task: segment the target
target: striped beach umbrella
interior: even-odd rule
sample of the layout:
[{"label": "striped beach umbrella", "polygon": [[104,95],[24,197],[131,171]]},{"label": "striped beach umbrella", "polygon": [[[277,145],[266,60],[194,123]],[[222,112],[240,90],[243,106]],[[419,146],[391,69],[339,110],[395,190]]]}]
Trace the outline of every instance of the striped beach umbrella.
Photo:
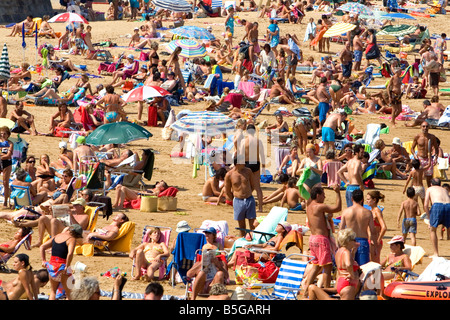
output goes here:
[{"label": "striped beach umbrella", "polygon": [[123,101],[128,102],[142,101],[146,99],[165,96],[167,95],[171,95],[171,93],[164,89],[160,87],[156,86],[139,86],[139,87],[132,90],[123,96]]},{"label": "striped beach umbrella", "polygon": [[183,0],[152,0],[153,4],[157,7],[175,12],[191,12],[192,10],[192,5],[190,5],[187,1]]},{"label": "striped beach umbrella", "polygon": [[402,25],[392,25],[386,26],[383,28],[378,32],[377,31],[377,36],[382,35],[388,35],[392,36],[399,37],[414,33],[416,31],[417,27],[418,26],[401,24]]},{"label": "striped beach umbrella", "polygon": [[356,28],[356,25],[349,23],[339,22],[330,27],[324,34],[323,37],[331,37],[341,35],[352,30]]},{"label": "striped beach umbrella", "polygon": [[88,24],[89,22],[82,16],[81,15],[74,12],[63,12],[65,13],[58,14],[54,16],[50,19],[48,21],[49,23],[58,22],[75,22]]},{"label": "striped beach umbrella", "polygon": [[194,112],[191,112],[178,120],[171,125],[171,128],[180,132],[202,134],[200,135],[214,136],[218,134],[223,133],[230,130],[234,130],[235,124],[233,120],[227,116],[219,112],[205,111],[198,111]]},{"label": "striped beach umbrella", "polygon": [[368,7],[357,2],[348,2],[339,7],[338,10],[351,13],[357,15],[361,15],[372,16],[373,14],[372,10],[368,8]]},{"label": "striped beach umbrella", "polygon": [[205,28],[194,26],[182,26],[177,28],[176,28],[169,31],[171,33],[177,36],[190,39],[207,40],[214,40],[215,36]]},{"label": "striped beach umbrella", "polygon": [[0,59],[0,79],[7,80],[10,78],[10,65],[9,60],[8,49],[6,43],[5,43],[3,47],[3,48]]},{"label": "striped beach umbrella", "polygon": [[178,47],[182,47],[181,53],[178,55],[185,58],[189,58],[202,57],[206,55],[206,49],[198,42],[194,40],[186,39],[180,39],[178,40],[174,40],[170,42],[167,46],[167,50],[171,53]]},{"label": "striped beach umbrella", "polygon": [[408,14],[395,12],[390,12],[392,13],[388,13],[383,16],[384,17],[386,18],[399,19],[416,20],[416,18]]}]

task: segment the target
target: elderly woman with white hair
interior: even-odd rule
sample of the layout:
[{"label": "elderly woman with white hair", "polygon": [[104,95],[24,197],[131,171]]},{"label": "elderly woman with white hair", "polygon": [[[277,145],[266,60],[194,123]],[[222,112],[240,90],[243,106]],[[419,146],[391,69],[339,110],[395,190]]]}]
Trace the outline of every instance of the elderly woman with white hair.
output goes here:
[{"label": "elderly woman with white hair", "polygon": [[[74,287],[72,291],[70,296],[72,300],[100,300],[101,292],[99,282],[96,277],[78,277],[75,281]],[[126,278],[119,275],[115,278],[114,285],[111,300],[122,300],[122,296],[121,292],[123,287],[126,282]]]}]

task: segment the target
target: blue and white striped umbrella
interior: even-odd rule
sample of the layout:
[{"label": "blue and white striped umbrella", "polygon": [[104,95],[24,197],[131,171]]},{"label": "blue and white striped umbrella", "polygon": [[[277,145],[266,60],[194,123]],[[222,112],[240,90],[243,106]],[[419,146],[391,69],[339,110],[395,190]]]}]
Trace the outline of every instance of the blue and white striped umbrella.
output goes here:
[{"label": "blue and white striped umbrella", "polygon": [[10,78],[10,65],[9,60],[8,49],[6,43],[5,43],[1,54],[0,61],[0,79],[2,79],[6,80]]},{"label": "blue and white striped umbrella", "polygon": [[166,48],[167,48],[168,52],[172,53],[177,47],[181,47],[181,51],[179,55],[181,57],[187,58],[189,59],[198,57],[202,57],[206,55],[206,49],[198,42],[194,40],[188,39],[180,39],[178,40],[174,40],[169,43]]},{"label": "blue and white striped umbrella", "polygon": [[206,40],[214,40],[215,36],[205,28],[194,26],[182,26],[180,27],[179,27],[169,31],[171,33],[180,37],[191,39]]},{"label": "blue and white striped umbrella", "polygon": [[183,0],[152,0],[153,4],[157,7],[175,12],[191,12],[192,10],[192,5],[190,5],[187,1]]},{"label": "blue and white striped umbrella", "polygon": [[234,130],[235,124],[233,120],[227,116],[219,112],[205,111],[200,111],[196,112],[191,112],[185,116],[175,122],[171,126],[171,128],[180,132],[202,134],[202,135],[213,136],[223,133],[227,131]]}]

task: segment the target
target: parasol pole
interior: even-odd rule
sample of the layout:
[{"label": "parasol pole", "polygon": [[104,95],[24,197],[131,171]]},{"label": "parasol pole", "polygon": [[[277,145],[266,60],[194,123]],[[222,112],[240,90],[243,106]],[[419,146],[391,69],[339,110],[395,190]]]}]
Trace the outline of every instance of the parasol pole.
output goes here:
[{"label": "parasol pole", "polygon": [[25,35],[25,25],[26,24],[22,23],[22,40],[23,56],[23,62],[25,62],[25,52],[26,48]]},{"label": "parasol pole", "polygon": [[35,50],[36,48],[35,57],[35,67],[37,66],[38,62],[38,29],[37,24],[36,22],[35,33]]}]

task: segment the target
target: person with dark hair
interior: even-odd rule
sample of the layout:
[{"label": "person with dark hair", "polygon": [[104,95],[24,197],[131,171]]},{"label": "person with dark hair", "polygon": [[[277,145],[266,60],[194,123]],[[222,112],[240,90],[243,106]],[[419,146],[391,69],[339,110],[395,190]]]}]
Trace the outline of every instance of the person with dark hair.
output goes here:
[{"label": "person with dark hair", "polygon": [[436,232],[439,225],[443,225],[446,229],[450,227],[450,197],[448,192],[445,188],[441,186],[441,180],[438,178],[433,178],[430,183],[430,187],[426,190],[424,206],[427,218],[429,219],[430,233],[430,237],[434,253],[433,256],[439,256],[438,245],[437,233]]},{"label": "person with dark hair", "polygon": [[386,280],[391,280],[395,278],[401,280],[400,274],[404,272],[403,270],[412,270],[412,264],[408,254],[404,253],[403,250],[405,247],[404,242],[404,238],[401,236],[395,236],[388,242],[391,251],[387,257],[381,262],[383,279]]},{"label": "person with dark hair", "polygon": [[31,300],[37,300],[37,292],[33,281],[34,277],[31,265],[30,266],[29,255],[21,253],[15,255],[13,259],[14,259],[13,267],[18,274],[16,278],[11,281],[7,282],[1,282],[0,291],[0,300],[19,300],[23,294],[26,294],[26,299]]},{"label": "person with dark hair", "polygon": [[16,246],[23,238],[29,234],[32,230],[30,227],[20,227],[14,235],[13,239],[2,243],[0,243],[0,258],[6,254],[14,252]]},{"label": "person with dark hair", "polygon": [[281,200],[287,187],[288,182],[290,177],[287,173],[282,173],[278,175],[278,177],[277,182],[282,185],[280,187],[272,193],[270,195],[263,197],[263,205],[270,203],[276,202]]},{"label": "person with dark hair", "polygon": [[[364,184],[362,180],[363,169],[362,160],[365,151],[363,146],[359,144],[355,144],[353,147],[353,158],[347,161],[345,165],[339,169],[337,173],[341,180],[342,181],[346,182],[346,195],[345,195],[347,207],[352,207],[352,191],[359,189],[364,190]],[[345,171],[348,175],[343,175]]]},{"label": "person with dark hair", "polygon": [[[417,147],[417,152],[413,152],[412,154],[414,158],[420,160],[421,166],[429,168],[425,172],[425,177],[428,187],[430,184],[433,174],[434,161],[433,156],[439,154],[439,147],[437,143],[437,137],[429,132],[430,124],[425,121],[421,122],[421,132],[414,137],[413,142],[411,146],[411,150],[416,150]],[[432,165],[427,166],[430,162]]]},{"label": "person with dark hair", "polygon": [[[416,193],[414,187],[408,187],[406,190],[406,194],[408,198],[402,202],[398,215],[397,222],[400,228],[400,221],[402,220],[401,226],[403,237],[406,240],[408,233],[411,235],[411,242],[412,246],[416,246],[417,221],[416,217],[421,215],[421,213],[416,197],[415,198]],[[401,219],[404,212],[404,217],[405,218]]]},{"label": "person with dark hair", "polygon": [[[336,194],[336,201],[334,205],[325,204],[325,193],[323,188],[319,186],[313,187],[310,192],[311,198],[307,204],[306,211],[309,226],[311,233],[309,240],[310,255],[316,257],[311,261],[312,267],[306,276],[305,285],[305,289],[314,282],[319,273],[323,270],[323,282],[325,288],[329,288],[331,283],[331,275],[333,263],[332,256],[335,250],[332,244],[331,237],[333,233],[329,226],[333,226],[332,218],[333,214],[341,211],[342,203],[341,205],[340,186],[334,184],[333,189]],[[308,294],[308,290],[305,290],[305,298]]]},{"label": "person with dark hair", "polygon": [[217,171],[214,176],[209,178],[205,183],[203,187],[202,196],[203,201],[207,202],[218,203],[218,202],[225,203],[225,197],[222,196],[223,185],[226,173],[227,173],[227,169],[223,167],[218,170]]},{"label": "person with dark hair", "polygon": [[[375,236],[376,232],[372,212],[363,206],[364,197],[363,190],[357,189],[352,192],[352,198],[353,202],[351,206],[347,208],[342,212],[339,230],[342,230],[346,228],[351,228],[356,234],[356,240],[359,244],[358,250],[356,251],[355,260],[360,266],[371,261],[375,253],[374,251],[375,247],[369,243],[376,243],[377,240]],[[370,233],[370,242],[369,239],[369,231]]]},{"label": "person with dark hair", "polygon": [[104,123],[109,123],[121,120],[125,122],[127,115],[123,108],[126,104],[120,96],[114,92],[114,88],[112,85],[108,85],[104,88],[106,89],[106,94],[101,99],[97,101],[96,106],[103,108],[105,112]]},{"label": "person with dark hair", "polygon": [[17,34],[21,33],[22,32],[22,28],[24,29],[26,33],[30,33],[28,32],[33,31],[32,29],[34,25],[33,17],[32,15],[28,15],[26,18],[26,19],[19,23],[14,24],[12,28],[11,33],[8,37],[13,37]]},{"label": "person with dark hair", "polygon": [[164,289],[162,285],[160,283],[156,282],[152,282],[148,284],[145,290],[145,295],[144,300],[161,300],[161,297],[162,299],[164,293]]}]

